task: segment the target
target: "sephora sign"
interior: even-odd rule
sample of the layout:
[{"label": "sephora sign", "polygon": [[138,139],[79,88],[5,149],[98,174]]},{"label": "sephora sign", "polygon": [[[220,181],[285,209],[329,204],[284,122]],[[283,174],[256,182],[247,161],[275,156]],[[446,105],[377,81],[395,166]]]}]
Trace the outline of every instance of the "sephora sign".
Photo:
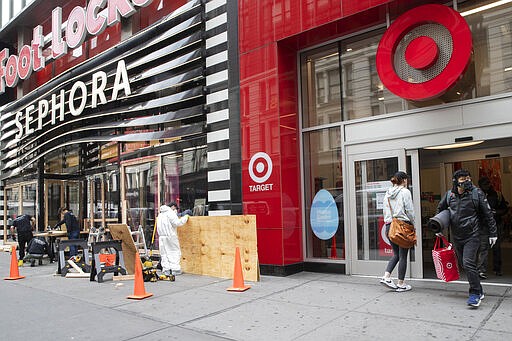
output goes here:
[{"label": "sephora sign", "polygon": [[[121,17],[128,17],[136,13],[136,7],[146,7],[154,0],[90,0],[86,7],[77,6],[72,9],[67,19],[67,24],[63,28],[62,19],[62,7],[56,7],[52,12],[52,28],[50,40],[50,48],[53,54],[48,57],[55,60],[68,53],[68,48],[73,49],[81,45],[84,41],[87,35],[96,36],[103,32],[107,26],[111,26],[119,22]],[[9,50],[6,48],[0,51],[0,94],[5,92],[5,87],[15,87],[20,79],[23,80],[29,77],[33,71],[39,71],[45,67],[45,58],[42,52],[45,45],[42,26],[38,25],[33,30],[33,38],[30,45],[23,45],[19,51],[19,55],[9,55]]]}]

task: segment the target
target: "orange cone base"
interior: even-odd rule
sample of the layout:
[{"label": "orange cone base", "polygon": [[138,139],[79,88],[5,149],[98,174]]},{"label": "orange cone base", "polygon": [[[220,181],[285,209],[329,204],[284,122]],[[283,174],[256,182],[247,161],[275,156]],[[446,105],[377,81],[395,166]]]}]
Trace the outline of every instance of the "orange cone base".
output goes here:
[{"label": "orange cone base", "polygon": [[13,277],[9,277],[3,279],[5,280],[16,280],[21,279],[26,277],[24,276],[17,276]]},{"label": "orange cone base", "polygon": [[153,296],[153,293],[146,293],[142,295],[130,295],[126,297],[129,299],[135,299],[140,300]]},{"label": "orange cone base", "polygon": [[251,288],[251,286],[245,286],[245,285],[242,287],[230,287],[225,290],[229,291],[242,292],[247,290]]}]

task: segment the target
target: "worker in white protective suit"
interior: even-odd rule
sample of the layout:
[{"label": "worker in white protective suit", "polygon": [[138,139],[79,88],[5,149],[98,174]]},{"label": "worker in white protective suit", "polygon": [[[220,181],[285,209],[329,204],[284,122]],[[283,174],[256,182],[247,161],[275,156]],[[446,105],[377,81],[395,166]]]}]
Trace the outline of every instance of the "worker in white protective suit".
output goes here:
[{"label": "worker in white protective suit", "polygon": [[181,252],[179,240],[177,232],[177,228],[185,224],[188,220],[189,216],[178,217],[177,204],[173,202],[166,205],[162,205],[157,219],[157,230],[159,237],[159,247],[161,259],[161,263],[163,274],[159,278],[164,280],[170,277],[171,274],[176,275],[181,274],[181,268],[180,264],[181,258]]}]

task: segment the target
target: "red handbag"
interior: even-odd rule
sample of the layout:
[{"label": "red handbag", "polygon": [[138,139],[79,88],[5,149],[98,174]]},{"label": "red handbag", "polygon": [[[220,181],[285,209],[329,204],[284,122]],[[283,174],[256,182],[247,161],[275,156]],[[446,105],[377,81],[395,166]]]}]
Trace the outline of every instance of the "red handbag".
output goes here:
[{"label": "red handbag", "polygon": [[[434,247],[432,251],[432,256],[436,272],[438,278],[446,282],[454,281],[459,279],[459,271],[458,267],[456,254],[451,243],[443,236],[439,237],[439,235],[436,239]],[[441,249],[440,245],[441,239],[446,247],[442,248]]]}]

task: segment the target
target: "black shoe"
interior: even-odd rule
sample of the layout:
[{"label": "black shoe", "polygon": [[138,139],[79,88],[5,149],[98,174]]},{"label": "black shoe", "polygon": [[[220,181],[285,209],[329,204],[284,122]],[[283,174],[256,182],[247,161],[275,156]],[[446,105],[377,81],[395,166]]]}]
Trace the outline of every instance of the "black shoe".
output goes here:
[{"label": "black shoe", "polygon": [[503,276],[503,273],[501,271],[497,271],[495,272],[496,276]]},{"label": "black shoe", "polygon": [[487,277],[486,273],[482,272],[480,272],[479,275],[480,278],[483,279],[487,279]]}]

